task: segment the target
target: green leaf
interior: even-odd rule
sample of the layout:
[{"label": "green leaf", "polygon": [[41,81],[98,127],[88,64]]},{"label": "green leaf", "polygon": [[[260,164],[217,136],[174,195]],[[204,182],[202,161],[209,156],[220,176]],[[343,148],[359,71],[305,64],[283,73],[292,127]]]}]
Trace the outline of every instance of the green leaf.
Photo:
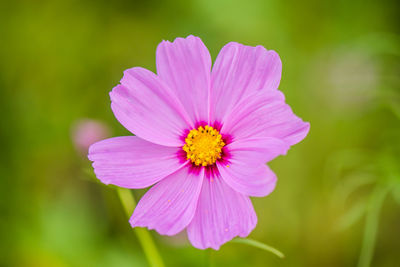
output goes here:
[{"label": "green leaf", "polygon": [[396,185],[393,189],[392,193],[394,198],[399,205],[400,205],[400,184]]},{"label": "green leaf", "polygon": [[337,224],[335,228],[336,228],[337,231],[342,231],[352,226],[362,218],[366,211],[366,202],[367,201],[363,200],[355,204],[339,219]]},{"label": "green leaf", "polygon": [[237,238],[232,240],[232,242],[236,243],[240,243],[255,247],[266,251],[270,252],[280,258],[284,258],[285,257],[283,253],[275,248],[271,246],[267,245],[263,243],[252,239],[244,238]]},{"label": "green leaf", "polygon": [[344,206],[346,201],[353,192],[362,187],[368,185],[372,184],[378,179],[373,174],[365,172],[353,172],[345,177],[338,186],[337,186],[332,194],[332,202],[336,205],[340,204]]},{"label": "green leaf", "polygon": [[385,199],[390,188],[386,184],[386,186],[377,185],[374,189],[370,197],[367,209],[366,223],[364,228],[364,232],[360,255],[358,265],[358,267],[370,267],[373,257],[375,246],[376,239],[378,228],[380,212],[383,205]]}]

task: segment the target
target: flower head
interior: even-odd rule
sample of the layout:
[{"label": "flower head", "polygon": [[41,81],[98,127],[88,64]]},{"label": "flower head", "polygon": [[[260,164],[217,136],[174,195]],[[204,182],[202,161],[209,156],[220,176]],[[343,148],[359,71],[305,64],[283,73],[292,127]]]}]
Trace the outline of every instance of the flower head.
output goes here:
[{"label": "flower head", "polygon": [[291,108],[285,103],[283,94],[278,90],[281,74],[281,62],[277,53],[261,46],[251,47],[232,42],[223,47],[212,68],[210,54],[199,37],[190,36],[186,38],[178,38],[173,42],[164,41],[158,46],[156,54],[157,75],[143,68],[134,68],[126,70],[120,84],[115,87],[110,94],[112,109],[118,121],[136,136],[115,137],[98,142],[90,147],[89,156],[97,176],[103,183],[129,188],[144,188],[154,185],[140,200],[130,220],[132,227],[147,227],[165,235],[174,235],[186,229],[192,245],[202,249],[210,247],[216,249],[236,236],[245,237],[253,230],[258,221],[249,196],[265,196],[272,192],[276,183],[276,176],[265,163],[287,152],[290,146],[302,140],[308,133],[309,125],[293,114]]},{"label": "flower head", "polygon": [[73,124],[71,128],[71,132],[73,144],[75,145],[76,149],[84,155],[86,154],[88,149],[92,144],[110,136],[110,132],[108,126],[103,123],[102,122],[90,119],[80,119]]}]

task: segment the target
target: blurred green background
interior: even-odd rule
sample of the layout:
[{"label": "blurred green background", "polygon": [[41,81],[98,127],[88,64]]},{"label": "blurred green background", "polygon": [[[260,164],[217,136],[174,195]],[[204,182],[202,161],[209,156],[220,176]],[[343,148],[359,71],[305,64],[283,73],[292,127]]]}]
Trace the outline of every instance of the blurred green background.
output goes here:
[{"label": "blurred green background", "polygon": [[[139,65],[155,72],[155,49],[159,42],[193,34],[202,37],[214,60],[223,45],[232,40],[250,45],[262,45],[279,53],[283,62],[283,74],[280,87],[296,114],[311,123],[311,131],[305,140],[291,149],[287,156],[278,158],[270,164],[279,177],[277,189],[269,197],[252,199],[260,221],[250,237],[278,248],[286,254],[284,260],[264,251],[236,243],[225,244],[219,251],[203,251],[190,247],[183,236],[172,238],[152,234],[167,266],[271,266],[369,266],[399,266],[400,254],[400,71],[399,1],[319,1],[315,0],[295,1],[221,1],[215,0],[179,1],[27,1],[0,1],[0,112],[1,116],[0,149],[0,266],[146,266],[146,259],[132,230],[114,189],[97,183],[90,175],[89,163],[84,152],[76,148],[71,137],[76,122],[86,117],[104,122],[112,137],[130,134],[116,120],[111,111],[108,93],[119,81],[125,69]],[[136,199],[144,192],[135,190]]]}]

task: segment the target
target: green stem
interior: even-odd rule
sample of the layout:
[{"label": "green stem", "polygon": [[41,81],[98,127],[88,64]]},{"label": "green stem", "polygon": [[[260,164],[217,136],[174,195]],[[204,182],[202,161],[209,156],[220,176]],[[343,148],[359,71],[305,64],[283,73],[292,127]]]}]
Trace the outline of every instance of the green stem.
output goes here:
[{"label": "green stem", "polygon": [[214,265],[212,253],[212,249],[207,249],[206,254],[207,252],[207,257],[208,267],[214,267]]},{"label": "green stem", "polygon": [[[164,267],[164,264],[160,255],[157,249],[149,231],[145,228],[134,227],[134,231],[143,249],[148,262],[151,267]],[[135,200],[129,189],[119,188],[118,187],[117,191],[121,202],[128,217],[131,215],[136,205]]]},{"label": "green stem", "polygon": [[371,196],[367,212],[366,222],[364,230],[364,234],[361,251],[358,264],[358,267],[370,267],[373,256],[375,243],[379,220],[379,214],[385,198],[389,190],[390,189],[386,186],[377,185],[374,190]]},{"label": "green stem", "polygon": [[248,245],[262,249],[266,251],[270,252],[280,258],[284,258],[285,257],[283,253],[277,249],[273,247],[258,241],[252,239],[244,238],[236,238],[231,241],[231,242],[240,243]]}]

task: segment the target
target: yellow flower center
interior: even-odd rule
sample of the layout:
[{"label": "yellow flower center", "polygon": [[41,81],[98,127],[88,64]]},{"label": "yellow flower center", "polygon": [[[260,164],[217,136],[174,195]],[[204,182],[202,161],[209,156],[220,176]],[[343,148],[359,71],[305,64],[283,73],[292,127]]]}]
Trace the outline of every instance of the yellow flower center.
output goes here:
[{"label": "yellow flower center", "polygon": [[214,164],[216,160],[221,158],[222,149],[225,145],[222,139],[222,137],[219,131],[207,125],[203,127],[201,126],[196,129],[192,129],[187,136],[185,140],[186,143],[183,148],[187,155],[187,160],[189,160],[197,166],[206,166]]}]

